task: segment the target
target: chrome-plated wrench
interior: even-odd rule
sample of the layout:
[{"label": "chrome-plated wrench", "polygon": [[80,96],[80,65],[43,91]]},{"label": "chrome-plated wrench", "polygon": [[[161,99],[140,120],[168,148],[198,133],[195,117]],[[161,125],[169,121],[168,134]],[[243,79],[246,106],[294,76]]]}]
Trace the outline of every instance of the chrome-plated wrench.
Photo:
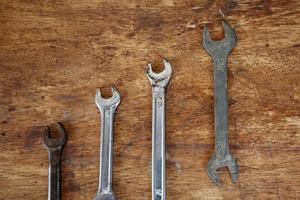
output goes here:
[{"label": "chrome-plated wrench", "polygon": [[115,112],[121,100],[120,94],[115,86],[112,86],[112,97],[108,99],[103,99],[99,88],[96,92],[95,102],[100,111],[101,115],[101,128],[100,135],[101,133],[100,149],[99,184],[98,191],[94,199],[95,200],[115,200],[117,199],[112,189],[113,160],[113,125]]},{"label": "chrome-plated wrench", "polygon": [[165,69],[161,72],[157,74],[152,71],[152,66],[150,62],[148,65],[147,72],[147,76],[151,83],[153,100],[152,101],[152,200],[165,200],[166,198],[165,163],[165,101],[165,89],[171,77],[172,73],[172,67],[170,63],[164,58],[163,62]]},{"label": "chrome-plated wrench", "polygon": [[232,181],[234,183],[238,180],[239,168],[237,162],[230,153],[228,141],[228,114],[227,91],[227,58],[231,51],[236,45],[237,39],[234,29],[228,24],[224,21],[222,21],[223,29],[224,27],[225,39],[218,41],[213,41],[211,38],[207,27],[204,28],[203,36],[203,40],[202,42],[203,46],[213,59],[214,65],[214,99],[215,131],[215,151],[212,157],[207,166],[207,171],[208,175],[213,182],[214,183],[219,186],[221,185],[220,180],[217,174],[217,169],[221,167],[227,166],[230,172]]},{"label": "chrome-plated wrench", "polygon": [[48,171],[48,200],[60,200],[61,195],[60,192],[60,184],[61,158],[61,154],[62,150],[67,138],[67,134],[62,124],[58,122],[57,126],[59,131],[59,138],[51,138],[50,135],[50,130],[49,126],[46,126],[46,128],[42,137],[44,146],[45,146],[48,152],[48,160],[49,164]]}]

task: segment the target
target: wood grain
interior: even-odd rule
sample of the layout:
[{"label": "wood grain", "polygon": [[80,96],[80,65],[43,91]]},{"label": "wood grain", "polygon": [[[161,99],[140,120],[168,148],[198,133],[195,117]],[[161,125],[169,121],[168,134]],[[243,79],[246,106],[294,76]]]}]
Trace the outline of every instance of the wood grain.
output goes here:
[{"label": "wood grain", "polygon": [[[102,87],[106,96],[110,96],[109,87],[114,83],[122,94],[122,101],[116,113],[115,126],[114,189],[120,200],[138,200],[151,199],[151,88],[145,72],[147,62],[152,61],[159,69],[162,57],[168,58],[173,65],[174,73],[167,92],[167,197],[172,200],[221,199],[300,199],[300,68],[299,64],[300,50],[300,2],[296,0],[256,0],[252,1],[218,0],[213,1],[197,0],[148,0],[126,0],[122,1],[92,0],[39,1],[31,0],[1,0],[0,5],[0,134],[0,199],[6,200],[25,199],[47,199],[47,153],[41,142],[42,126],[62,121],[69,134],[69,139],[63,153],[62,199],[92,199],[97,191],[99,158],[99,115],[94,102],[95,88]],[[239,40],[229,59],[229,90],[230,146],[240,165],[240,176],[237,185],[232,184],[226,169],[219,170],[224,185],[221,189],[212,184],[205,173],[205,167],[213,151],[214,145],[212,60],[200,44],[203,25],[208,24],[214,38],[219,40],[223,37],[220,23],[222,16],[235,28]]]}]

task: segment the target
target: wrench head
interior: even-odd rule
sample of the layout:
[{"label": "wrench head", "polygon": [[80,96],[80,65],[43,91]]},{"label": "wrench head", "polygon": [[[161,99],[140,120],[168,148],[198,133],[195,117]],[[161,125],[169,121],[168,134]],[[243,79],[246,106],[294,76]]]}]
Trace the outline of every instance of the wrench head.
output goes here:
[{"label": "wrench head", "polygon": [[50,135],[50,128],[51,127],[47,126],[46,127],[42,137],[44,146],[48,149],[57,149],[62,148],[65,143],[67,139],[67,134],[62,124],[61,123],[57,123],[57,127],[59,132],[59,138],[51,138]]},{"label": "wrench head", "polygon": [[148,67],[146,72],[147,74],[147,76],[150,81],[152,86],[157,86],[162,88],[166,87],[171,77],[172,73],[172,67],[170,63],[167,59],[163,59],[164,70],[162,72],[158,73],[153,72],[151,63],[148,63]]},{"label": "wrench head", "polygon": [[121,96],[119,92],[115,86],[113,84],[111,87],[112,93],[112,97],[111,97],[107,99],[102,98],[101,92],[100,89],[97,89],[95,98],[95,102],[97,106],[101,111],[103,109],[101,108],[114,106],[116,107],[118,106],[121,100]]},{"label": "wrench head", "polygon": [[239,168],[237,162],[232,156],[229,152],[226,156],[224,156],[220,157],[215,154],[213,156],[209,162],[208,161],[207,169],[207,173],[212,182],[218,186],[221,186],[221,182],[219,177],[217,174],[217,170],[222,167],[228,167],[231,177],[232,182],[235,183],[237,182],[239,173]]},{"label": "wrench head", "polygon": [[227,22],[223,21],[222,20],[222,25],[224,30],[224,34],[225,36],[222,40],[216,41],[212,40],[207,26],[204,27],[203,35],[203,39],[202,44],[206,51],[213,57],[220,57],[227,56],[236,45],[237,41],[237,38],[234,30]]},{"label": "wrench head", "polygon": [[100,193],[99,195],[98,193],[94,199],[95,200],[117,200],[116,195],[115,197],[114,193]]}]

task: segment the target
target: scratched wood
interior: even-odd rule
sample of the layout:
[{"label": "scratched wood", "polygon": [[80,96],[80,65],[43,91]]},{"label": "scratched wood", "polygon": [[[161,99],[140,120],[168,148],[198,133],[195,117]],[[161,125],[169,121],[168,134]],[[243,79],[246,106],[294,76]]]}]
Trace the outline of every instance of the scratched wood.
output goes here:
[{"label": "scratched wood", "polygon": [[[161,67],[161,60],[164,56],[172,62],[174,73],[167,90],[167,144],[167,197],[172,200],[223,199],[300,199],[300,68],[299,64],[300,50],[300,2],[296,0],[247,0],[243,1],[225,0],[206,1],[202,0],[151,0],[147,1],[137,0],[112,1],[104,0],[33,1],[1,0],[0,5],[0,145],[0,200],[29,199],[47,199],[47,176],[48,156],[41,143],[42,126],[62,121],[70,137],[63,153],[62,176],[62,199],[92,199],[97,191],[99,158],[99,114],[94,102],[95,89],[101,86],[106,97],[110,96],[109,86],[114,83],[122,94],[122,101],[117,111],[115,121],[114,190],[120,200],[140,200],[151,199],[151,89],[145,73],[147,62],[153,61],[158,71]],[[203,25],[208,24],[214,39],[221,39],[223,34],[220,22],[223,16],[236,30],[239,42],[229,58],[229,111],[230,147],[240,166],[239,182],[233,186],[226,168],[219,170],[224,186],[220,188],[212,184],[206,175],[205,168],[214,148],[212,60],[200,44]]]}]

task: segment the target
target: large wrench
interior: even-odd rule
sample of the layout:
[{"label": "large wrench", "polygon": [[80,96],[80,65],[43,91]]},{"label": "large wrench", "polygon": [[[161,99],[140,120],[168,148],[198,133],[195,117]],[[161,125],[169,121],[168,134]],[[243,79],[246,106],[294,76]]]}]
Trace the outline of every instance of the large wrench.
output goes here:
[{"label": "large wrench", "polygon": [[239,168],[237,162],[230,153],[228,141],[228,114],[227,91],[227,58],[231,51],[236,45],[237,39],[234,29],[228,24],[224,21],[221,21],[224,29],[225,37],[222,41],[213,41],[210,36],[207,26],[204,29],[202,42],[203,46],[213,59],[214,65],[214,98],[215,128],[215,151],[211,159],[208,163],[207,167],[207,171],[208,175],[213,182],[214,183],[219,186],[221,185],[220,180],[217,174],[217,169],[224,166],[228,166],[231,176],[232,182],[234,183],[238,180]]},{"label": "large wrench", "polygon": [[48,200],[59,200],[61,195],[60,194],[60,182],[61,160],[61,154],[62,150],[67,138],[67,134],[62,124],[58,122],[57,126],[59,131],[59,138],[51,138],[50,135],[50,130],[49,126],[46,126],[46,128],[42,137],[44,146],[47,148],[48,154],[48,160],[49,164],[48,171]]},{"label": "large wrench", "polygon": [[172,73],[172,67],[170,63],[164,58],[163,62],[165,69],[161,72],[157,74],[152,71],[152,66],[150,62],[148,65],[147,72],[147,76],[151,83],[153,100],[152,101],[152,200],[166,200],[166,193],[165,170],[165,89],[171,77]]},{"label": "large wrench", "polygon": [[100,155],[99,184],[98,191],[94,199],[95,200],[115,200],[117,199],[112,189],[112,184],[113,162],[113,124],[115,112],[121,100],[121,96],[116,87],[112,86],[112,97],[108,99],[102,99],[101,93],[99,89],[96,91],[95,102],[100,111],[101,115],[101,128]]}]

